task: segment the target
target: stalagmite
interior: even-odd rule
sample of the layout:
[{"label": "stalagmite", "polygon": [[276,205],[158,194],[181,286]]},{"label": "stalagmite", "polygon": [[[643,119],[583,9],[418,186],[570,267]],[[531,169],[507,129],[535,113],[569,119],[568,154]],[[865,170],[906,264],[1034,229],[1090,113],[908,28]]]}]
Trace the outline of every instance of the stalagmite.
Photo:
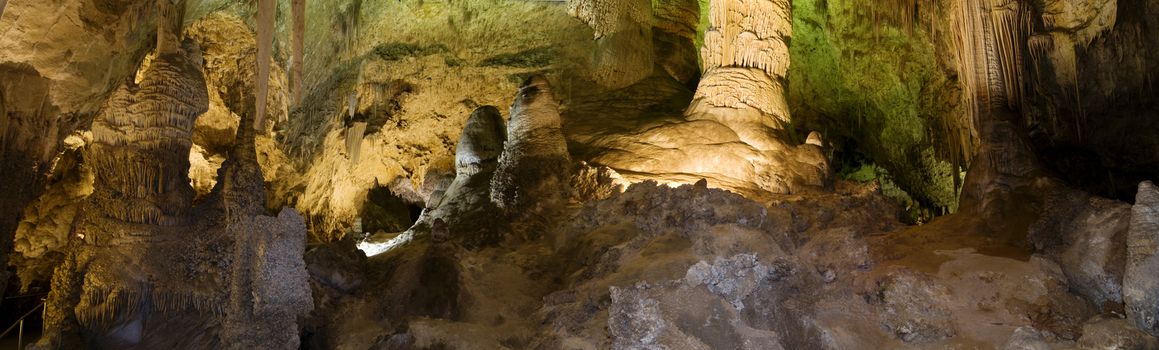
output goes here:
[{"label": "stalagmite", "polygon": [[1159,296],[1156,292],[1159,288],[1159,188],[1149,181],[1139,184],[1136,202],[1132,208],[1130,228],[1127,239],[1128,253],[1126,272],[1123,281],[1123,290],[1127,319],[1138,328],[1155,336],[1159,336]]},{"label": "stalagmite", "polygon": [[296,107],[301,105],[302,97],[302,74],[304,62],[304,37],[306,16],[305,13],[305,0],[292,0],[292,12],[293,20],[292,31],[293,39],[292,43],[293,61],[291,65],[292,99],[293,105]]},{"label": "stalagmite", "polygon": [[275,0],[259,0],[257,38],[257,87],[255,103],[256,109],[254,128],[260,132],[265,130],[265,115],[269,88],[270,66],[277,3]]},{"label": "stalagmite", "polygon": [[820,147],[812,144],[795,144],[784,129],[790,119],[785,92],[786,76],[790,61],[788,45],[792,34],[791,5],[788,0],[716,0],[709,3],[708,24],[701,49],[702,75],[691,102],[681,117],[663,125],[641,130],[630,136],[596,141],[601,151],[590,161],[614,169],[628,181],[654,180],[666,183],[693,183],[705,178],[711,186],[748,194],[790,193],[828,186],[832,172]]},{"label": "stalagmite", "polygon": [[485,171],[493,170],[503,148],[506,138],[504,122],[498,109],[492,106],[486,106],[476,109],[468,120],[457,144],[455,156],[456,162],[456,177],[467,177]]},{"label": "stalagmite", "polygon": [[561,118],[558,110],[559,105],[547,80],[541,74],[526,79],[511,107],[506,138],[496,171],[491,180],[490,200],[508,213],[523,216],[530,214],[544,214],[543,209],[551,206],[566,198],[570,173],[570,157],[565,139],[561,129]]}]

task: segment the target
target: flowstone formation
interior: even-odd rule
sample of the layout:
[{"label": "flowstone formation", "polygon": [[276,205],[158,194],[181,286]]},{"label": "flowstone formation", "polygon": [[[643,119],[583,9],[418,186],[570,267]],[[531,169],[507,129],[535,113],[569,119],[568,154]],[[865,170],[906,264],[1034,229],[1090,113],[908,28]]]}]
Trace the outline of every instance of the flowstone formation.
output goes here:
[{"label": "flowstone formation", "polygon": [[261,170],[257,165],[252,128],[240,128],[239,142],[221,171],[221,178],[209,199],[194,207],[188,172],[194,120],[208,109],[208,97],[198,47],[189,40],[182,41],[179,29],[181,4],[160,0],[157,54],[136,85],[129,83],[117,89],[93,124],[93,141],[86,156],[96,174],[93,193],[82,205],[74,236],[69,239],[63,263],[56,268],[46,308],[45,332],[37,348],[120,348],[131,349],[182,348],[298,348],[296,318],[312,309],[303,260],[305,229],[302,217],[287,209],[276,217],[266,216]]},{"label": "flowstone formation", "polygon": [[785,76],[789,65],[788,42],[792,32],[789,1],[769,0],[739,1],[710,1],[709,24],[701,51],[703,74],[691,103],[682,119],[662,122],[638,130],[622,137],[600,140],[593,146],[601,149],[592,158],[592,162],[614,168],[629,179],[652,179],[664,182],[689,183],[708,177],[710,185],[749,194],[802,192],[811,187],[825,187],[831,182],[828,163],[820,147],[811,144],[793,145],[785,128],[790,116],[784,95]]}]

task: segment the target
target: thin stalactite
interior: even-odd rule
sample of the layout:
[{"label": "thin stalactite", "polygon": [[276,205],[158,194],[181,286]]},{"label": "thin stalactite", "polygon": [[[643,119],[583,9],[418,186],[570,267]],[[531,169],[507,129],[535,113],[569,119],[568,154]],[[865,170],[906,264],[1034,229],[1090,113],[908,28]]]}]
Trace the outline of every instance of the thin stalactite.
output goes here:
[{"label": "thin stalactite", "polygon": [[302,99],[302,74],[304,62],[304,37],[306,17],[305,12],[305,0],[292,0],[293,34],[292,46],[293,56],[293,60],[291,65],[292,97],[292,102],[295,107],[300,106]]},{"label": "thin stalactite", "polygon": [[265,128],[265,116],[269,86],[270,66],[277,2],[273,0],[259,0],[257,39],[257,73],[256,110],[254,128],[262,132]]}]

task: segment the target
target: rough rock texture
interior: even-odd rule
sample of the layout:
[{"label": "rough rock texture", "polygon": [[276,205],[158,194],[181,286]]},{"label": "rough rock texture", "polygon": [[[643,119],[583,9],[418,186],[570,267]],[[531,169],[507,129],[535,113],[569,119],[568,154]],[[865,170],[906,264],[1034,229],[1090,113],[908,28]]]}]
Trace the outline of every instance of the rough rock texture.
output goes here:
[{"label": "rough rock texture", "polygon": [[1018,327],[1011,336],[1007,343],[1003,346],[1002,350],[1051,350],[1050,344],[1046,343],[1041,333],[1032,327]]},{"label": "rough rock texture", "polygon": [[1040,219],[1029,227],[1028,240],[1040,251],[1046,254],[1059,263],[1068,278],[1071,288],[1103,310],[1107,305],[1117,309],[1123,302],[1123,286],[1127,255],[1127,241],[1131,207],[1125,203],[1087,195],[1076,190],[1064,188],[1044,193],[1046,198]]},{"label": "rough rock texture", "polygon": [[17,274],[22,282],[21,287],[26,288],[36,281],[46,281],[50,279],[53,267],[60,262],[60,253],[66,247],[81,209],[80,202],[93,192],[94,173],[85,161],[84,148],[92,139],[91,133],[75,133],[65,140],[66,150],[58,159],[46,193],[25,208],[24,213],[15,235],[13,265],[18,267]]},{"label": "rough rock texture", "polygon": [[572,198],[578,201],[583,202],[605,199],[614,194],[622,192],[630,184],[626,181],[613,169],[603,166],[593,166],[581,161],[579,165],[574,170],[571,181],[573,193]]},{"label": "rough rock texture", "polygon": [[1150,182],[1143,182],[1139,186],[1136,202],[1131,211],[1130,228],[1126,242],[1127,248],[1126,271],[1123,281],[1123,297],[1126,304],[1126,311],[1128,319],[1132,324],[1154,336],[1159,336],[1159,190]]},{"label": "rough rock texture", "polygon": [[306,269],[302,256],[305,249],[306,229],[303,218],[293,210],[286,208],[277,217],[257,216],[232,223],[235,227],[234,257],[230,262],[232,267],[228,305],[222,325],[222,344],[229,349],[300,349],[297,318],[310,312],[314,307]]},{"label": "rough rock texture", "polygon": [[[774,197],[761,203],[699,183],[674,188],[646,181],[560,211],[556,225],[538,227],[540,240],[505,240],[478,246],[467,239],[476,227],[457,226],[445,222],[475,215],[456,205],[457,214],[427,219],[363,262],[359,254],[342,245],[328,250],[336,262],[366,275],[339,274],[324,260],[313,260],[318,305],[326,306],[311,323],[307,344],[320,348],[350,347],[551,348],[659,349],[664,348],[790,349],[819,348],[989,348],[1036,349],[1068,348],[1098,339],[1150,340],[1130,334],[1124,323],[1106,328],[1096,318],[1096,305],[1079,294],[1085,282],[1069,283],[1067,268],[1027,249],[1011,246],[1025,237],[1009,238],[988,230],[983,217],[954,215],[920,226],[897,228],[896,209],[873,187],[840,183],[836,194]],[[1064,222],[1075,237],[1086,235],[1098,214],[1117,213],[1119,205],[1066,207],[1092,212]],[[442,212],[461,199],[446,198],[424,217]],[[506,220],[471,219],[475,226],[498,225]],[[517,235],[530,228],[514,225],[502,228]],[[485,184],[462,193],[485,194]]]},{"label": "rough rock texture", "polygon": [[637,82],[651,75],[654,64],[652,29],[652,2],[645,0],[568,0],[568,13],[586,23],[593,29],[595,45],[592,55],[593,79],[599,83],[612,88],[621,88]]},{"label": "rough rock texture", "polygon": [[1114,349],[1133,350],[1154,349],[1159,348],[1159,340],[1152,336],[1134,327],[1127,321],[1121,318],[1112,316],[1111,317],[1097,316],[1083,325],[1083,336],[1078,340],[1077,345],[1079,349]]},{"label": "rough rock texture", "polygon": [[541,76],[533,76],[524,82],[512,104],[505,143],[490,185],[491,199],[497,206],[510,214],[522,217],[546,214],[553,206],[558,206],[568,197],[571,162],[566,142],[562,133],[558,103],[547,80]]},{"label": "rough rock texture", "polygon": [[[46,179],[53,175],[53,160],[65,150],[64,140],[77,128],[89,124],[111,90],[135,69],[140,59],[155,43],[147,39],[154,31],[155,3],[147,1],[106,1],[100,6],[92,1],[14,2],[5,6],[0,21],[3,33],[0,42],[0,123],[0,158],[3,168],[0,172],[0,192],[5,193],[0,200],[0,265],[8,266],[13,237],[25,208],[45,191]],[[5,271],[0,277],[9,277]]]},{"label": "rough rock texture", "polygon": [[457,240],[469,246],[493,243],[497,241],[502,227],[494,214],[498,209],[492,200],[490,186],[500,164],[500,159],[508,132],[497,108],[490,106],[483,106],[474,111],[468,121],[456,147],[455,161],[455,177],[445,190],[442,196],[420,220],[423,225],[433,225],[435,220],[440,220]]},{"label": "rough rock texture", "polygon": [[209,104],[198,48],[188,39],[179,48],[166,42],[182,37],[166,24],[178,17],[166,8],[172,4],[162,0],[158,5],[163,19],[158,26],[159,53],[143,74],[139,85],[125,85],[116,91],[94,123],[93,143],[85,157],[93,162],[97,177],[62,262],[53,275],[53,287],[46,305],[45,333],[36,348],[287,348],[298,348],[296,318],[312,309],[302,255],[306,233],[303,218],[289,209],[276,218],[265,216],[265,196],[252,128],[240,128],[237,142],[219,174],[219,181],[207,200],[194,207],[188,172],[194,120]]},{"label": "rough rock texture", "polygon": [[[1129,201],[1136,191],[1135,183],[1159,177],[1159,138],[1154,130],[1158,130],[1159,101],[1153,95],[1159,68],[1159,53],[1153,49],[1159,42],[1159,23],[1153,20],[1159,15],[1159,4],[1154,1],[1117,1],[1097,0],[1067,1],[1049,0],[1036,7],[1032,30],[1025,42],[1031,68],[1026,70],[1026,99],[1022,123],[1031,133],[1034,148],[1046,166],[1058,172],[1060,177],[1080,188],[1101,196]],[[1081,172],[1070,169],[1088,169]]]},{"label": "rough rock texture", "polygon": [[878,300],[886,310],[881,317],[883,326],[898,338],[908,343],[928,343],[952,337],[958,333],[954,323],[955,317],[947,306],[938,302],[950,299],[950,289],[945,285],[936,282],[927,275],[904,269],[888,271],[885,276],[877,281]]}]

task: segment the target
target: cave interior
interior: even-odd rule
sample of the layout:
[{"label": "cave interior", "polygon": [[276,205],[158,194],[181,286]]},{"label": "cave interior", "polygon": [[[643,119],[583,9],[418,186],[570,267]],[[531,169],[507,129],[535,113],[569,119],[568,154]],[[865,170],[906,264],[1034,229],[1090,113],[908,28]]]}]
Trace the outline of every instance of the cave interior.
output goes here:
[{"label": "cave interior", "polygon": [[1159,0],[99,0],[0,0],[0,267],[0,349],[1159,349],[1159,186]]}]

